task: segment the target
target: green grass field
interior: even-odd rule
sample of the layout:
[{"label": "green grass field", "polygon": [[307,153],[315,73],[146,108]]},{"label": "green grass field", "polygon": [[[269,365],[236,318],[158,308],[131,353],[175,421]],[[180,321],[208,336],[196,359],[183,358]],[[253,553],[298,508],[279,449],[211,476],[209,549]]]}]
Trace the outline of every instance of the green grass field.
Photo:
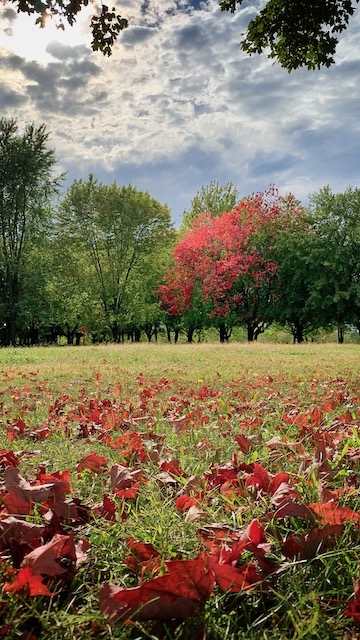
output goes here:
[{"label": "green grass field", "polygon": [[182,345],[129,344],[116,346],[0,349],[0,471],[2,475],[0,533],[0,566],[2,581],[0,636],[33,640],[97,638],[211,640],[312,638],[349,640],[357,637],[357,621],[360,625],[360,595],[354,585],[359,573],[360,347],[356,345],[319,344],[283,345],[229,343]]}]

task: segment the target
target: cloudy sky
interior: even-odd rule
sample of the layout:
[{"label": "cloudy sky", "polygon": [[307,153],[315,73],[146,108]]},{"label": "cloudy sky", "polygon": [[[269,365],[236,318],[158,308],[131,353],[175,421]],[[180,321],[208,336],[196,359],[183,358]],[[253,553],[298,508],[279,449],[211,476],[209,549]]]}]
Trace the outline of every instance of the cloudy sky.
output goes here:
[{"label": "cloudy sky", "polygon": [[67,185],[76,178],[86,178],[91,171],[103,183],[130,184],[169,204],[176,225],[198,190],[214,180],[222,184],[231,181],[237,185],[241,197],[274,184],[284,193],[291,191],[305,203],[309,194],[327,184],[335,191],[344,191],[348,185],[360,188],[360,10],[352,17],[350,29],[340,38],[334,67],[320,71],[298,70],[290,74],[263,56],[248,57],[239,49],[240,35],[261,1],[246,2],[234,16],[221,12],[215,0],[126,0],[119,4],[123,16],[131,19],[131,27],[121,34],[110,58],[91,51],[87,12],[81,15],[75,28],[57,31],[51,24],[43,30],[34,25],[34,18],[16,14],[10,3],[0,9],[0,116],[17,117],[20,124],[27,122],[46,123],[59,161],[59,169],[67,171]]}]

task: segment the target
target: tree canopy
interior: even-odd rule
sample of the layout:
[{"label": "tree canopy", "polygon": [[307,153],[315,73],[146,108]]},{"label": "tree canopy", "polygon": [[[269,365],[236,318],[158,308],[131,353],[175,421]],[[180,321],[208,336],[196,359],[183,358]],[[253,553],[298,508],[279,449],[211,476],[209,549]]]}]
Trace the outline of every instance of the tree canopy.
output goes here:
[{"label": "tree canopy", "polygon": [[207,213],[212,217],[219,216],[225,211],[231,211],[235,206],[239,198],[237,186],[231,182],[221,185],[216,181],[211,181],[206,187],[204,186],[199,190],[191,202],[190,209],[183,212],[181,227],[181,231],[186,231],[200,214]]},{"label": "tree canopy", "polygon": [[[263,9],[249,22],[246,33],[241,45],[242,50],[250,54],[261,54],[264,50],[269,51],[268,57],[274,59],[289,72],[297,68],[304,66],[311,70],[324,66],[329,67],[334,63],[334,55],[338,41],[338,34],[347,28],[349,21],[355,10],[354,4],[359,1],[345,0],[268,0]],[[243,4],[244,0],[220,0],[219,4],[222,10],[233,12]]]},{"label": "tree canopy", "polygon": [[276,262],[259,250],[257,244],[264,245],[264,232],[267,236],[271,245],[275,227],[285,227],[300,211],[297,201],[292,197],[284,197],[271,187],[267,192],[258,193],[240,201],[233,210],[214,217],[209,213],[205,213],[195,220],[183,239],[179,241],[174,250],[174,265],[165,275],[165,283],[159,289],[159,294],[164,306],[170,315],[181,315],[195,308],[199,311],[199,297],[207,307],[210,317],[224,319],[230,314],[237,316],[238,324],[246,327],[249,340],[252,340],[265,330],[271,321],[270,309],[272,305],[271,288],[278,266]]},{"label": "tree canopy", "polygon": [[[138,287],[133,278],[136,273],[143,279],[143,263],[150,255],[154,259],[158,251],[162,251],[172,239],[171,213],[168,207],[159,203],[146,192],[139,191],[130,185],[119,187],[115,183],[111,185],[104,185],[98,182],[90,175],[87,183],[81,180],[75,181],[69,188],[58,212],[58,229],[59,237],[66,238],[68,243],[72,243],[77,247],[79,252],[87,254],[92,275],[88,277],[94,282],[103,310],[104,320],[115,341],[120,338],[120,329],[131,313],[131,302],[134,292]],[[147,272],[151,271],[151,265],[147,262]]]},{"label": "tree canopy", "polygon": [[[269,57],[274,59],[289,72],[299,67],[305,66],[309,69],[315,69],[324,66],[328,67],[334,63],[334,55],[338,41],[338,34],[346,29],[350,18],[354,13],[358,0],[268,0],[262,10],[249,22],[241,47],[248,54],[260,54],[267,50]],[[89,4],[89,0],[7,0],[12,4],[16,4],[18,12],[37,14],[36,22],[44,27],[48,16],[54,17],[61,29],[66,22],[73,25],[80,10]],[[115,8],[110,9],[107,5],[103,4],[99,13],[95,8],[90,22],[93,36],[92,45],[93,50],[99,50],[105,55],[111,55],[113,46],[119,33],[128,26],[128,20],[117,13]],[[221,10],[233,13],[243,4],[245,0],[218,0]]]}]

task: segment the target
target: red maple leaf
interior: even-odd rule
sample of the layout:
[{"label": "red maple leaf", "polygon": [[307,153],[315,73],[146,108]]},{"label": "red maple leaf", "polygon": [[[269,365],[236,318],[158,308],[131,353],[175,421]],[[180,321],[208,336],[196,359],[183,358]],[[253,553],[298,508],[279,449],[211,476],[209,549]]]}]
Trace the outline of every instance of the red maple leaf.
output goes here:
[{"label": "red maple leaf", "polygon": [[176,500],[175,504],[177,509],[182,512],[187,511],[192,506],[198,505],[200,501],[196,498],[188,495],[183,495],[179,497]]},{"label": "red maple leaf", "polygon": [[97,516],[103,517],[107,520],[111,522],[115,522],[116,518],[116,512],[117,514],[116,506],[115,502],[105,495],[104,494],[102,503],[96,505],[92,508],[92,512]]},{"label": "red maple leaf", "polygon": [[13,451],[0,450],[0,466],[5,468],[13,466],[18,466],[19,462],[19,461],[17,457]]},{"label": "red maple leaf", "polygon": [[76,468],[77,468],[78,473],[81,473],[84,469],[88,469],[95,472],[100,472],[104,470],[108,465],[108,461],[102,456],[96,453],[91,453],[81,459]]},{"label": "red maple leaf", "polygon": [[344,616],[348,617],[352,617],[356,626],[356,627],[360,627],[360,581],[356,580],[354,584],[354,600],[348,604],[346,611],[344,612]]},{"label": "red maple leaf", "polygon": [[125,466],[118,464],[113,464],[110,470],[111,488],[115,491],[119,491],[133,487],[137,482],[141,480],[143,475],[143,471],[139,469],[132,470]]},{"label": "red maple leaf", "polygon": [[359,513],[348,508],[339,506],[334,501],[330,500],[324,503],[320,502],[308,504],[308,506],[314,513],[318,515],[321,520],[324,524],[341,524],[348,521],[352,521],[358,523],[360,520],[360,515]]},{"label": "red maple leaf", "polygon": [[71,561],[71,566],[75,566],[77,558],[73,537],[69,535],[56,534],[49,542],[37,548],[25,556],[21,565],[23,567],[30,567],[33,575],[44,575],[54,577],[66,574],[68,569],[60,565],[59,560],[65,558]]},{"label": "red maple leaf", "polygon": [[262,580],[262,576],[257,573],[256,566],[255,564],[251,563],[246,564],[238,568],[230,564],[219,563],[214,557],[208,555],[209,564],[214,574],[216,582],[223,591],[228,591],[236,593],[252,588],[254,585]]},{"label": "red maple leaf", "polygon": [[269,488],[270,481],[270,477],[268,473],[261,464],[255,462],[253,466],[253,473],[248,476],[245,483],[247,487],[254,487],[256,491],[263,491],[267,492]]},{"label": "red maple leaf", "polygon": [[35,541],[39,541],[44,534],[46,529],[46,526],[35,524],[18,519],[12,516],[11,516],[0,519],[0,551],[11,547],[12,541],[16,540],[17,544],[24,544],[29,545]]},{"label": "red maple leaf", "polygon": [[31,596],[43,595],[50,596],[55,595],[50,592],[46,585],[43,584],[43,577],[40,575],[34,575],[30,567],[28,566],[20,569],[15,578],[14,582],[10,583],[5,583],[3,589],[5,593],[16,593],[25,589]]},{"label": "red maple leaf", "polygon": [[141,571],[142,575],[146,572],[144,571],[153,573],[161,568],[161,557],[158,551],[154,548],[152,544],[134,540],[133,538],[128,538],[127,543],[132,553],[123,560],[132,571]]},{"label": "red maple leaf", "polygon": [[9,493],[2,498],[8,513],[29,515],[32,503],[41,503],[45,502],[50,506],[59,502],[63,503],[65,499],[65,495],[69,490],[69,484],[67,481],[57,480],[43,484],[32,485],[24,478],[20,474],[16,467],[10,467],[5,470],[5,487]]},{"label": "red maple leaf", "polygon": [[321,551],[325,551],[333,547],[337,539],[342,533],[344,528],[344,524],[328,524],[321,529],[315,526],[310,530],[309,534],[298,536],[289,536],[282,545],[282,552],[286,557],[291,558],[309,559],[314,557]]},{"label": "red maple leaf", "polygon": [[102,613],[106,615],[111,622],[115,622],[120,619],[125,620],[166,620],[175,619],[182,620],[190,617],[203,607],[214,588],[214,574],[210,569],[206,560],[199,558],[193,560],[171,561],[165,563],[167,571],[164,575],[144,583],[138,587],[128,589],[120,588],[110,583],[102,583],[100,590],[100,606]]}]

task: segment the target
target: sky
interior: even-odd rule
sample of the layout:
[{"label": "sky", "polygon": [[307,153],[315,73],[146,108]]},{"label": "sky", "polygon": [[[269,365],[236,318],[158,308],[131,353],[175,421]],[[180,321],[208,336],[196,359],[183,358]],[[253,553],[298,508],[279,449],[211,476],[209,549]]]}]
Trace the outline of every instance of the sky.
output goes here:
[{"label": "sky", "polygon": [[20,127],[26,122],[45,123],[50,134],[50,145],[56,152],[58,171],[67,171],[65,187],[77,178],[86,180],[90,172],[103,184],[132,185],[169,205],[175,225],[180,224],[183,211],[190,208],[192,198],[212,181],[237,184],[240,198],[273,185],[283,194],[291,192],[306,205],[310,194],[329,184],[334,193],[343,191],[349,186],[360,188],[360,10],[356,11],[347,31],[341,35],[333,67],[319,71],[296,70],[290,74],[264,55],[250,57],[240,50],[241,35],[263,0],[248,1],[234,15],[220,11],[216,0],[125,0],[115,5],[130,22],[130,27],[120,35],[110,58],[90,49],[89,9],[83,9],[75,27],[57,30],[50,20],[45,30],[36,26],[34,17],[17,14],[12,3],[0,8],[0,116],[17,118]]}]

